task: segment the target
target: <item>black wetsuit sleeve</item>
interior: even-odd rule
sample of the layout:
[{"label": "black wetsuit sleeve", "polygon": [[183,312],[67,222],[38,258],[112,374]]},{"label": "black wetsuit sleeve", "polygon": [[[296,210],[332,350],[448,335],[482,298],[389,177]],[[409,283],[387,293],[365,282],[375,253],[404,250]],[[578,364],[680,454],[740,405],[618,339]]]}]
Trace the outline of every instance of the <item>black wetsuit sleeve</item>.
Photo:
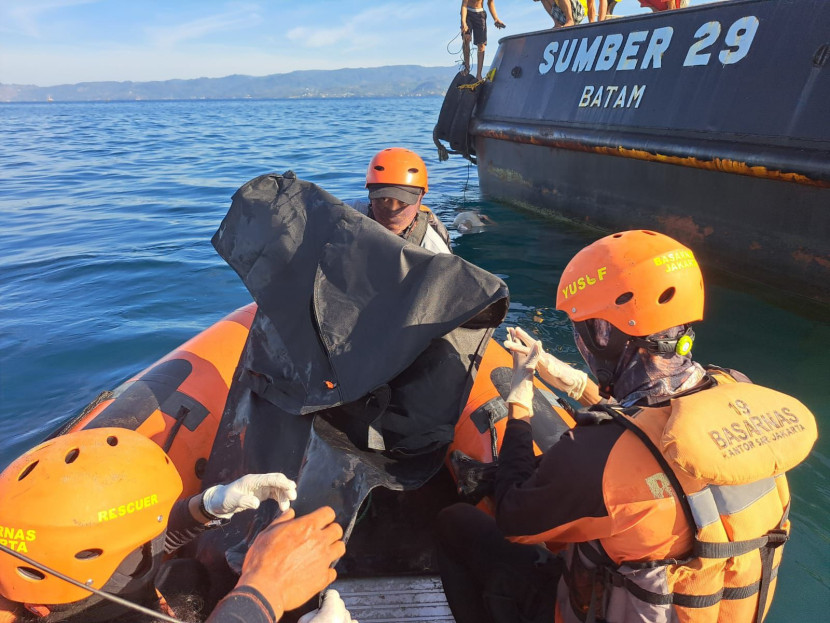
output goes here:
[{"label": "black wetsuit sleeve", "polygon": [[499,466],[496,473],[495,496],[497,508],[499,507],[510,489],[528,480],[536,470],[536,460],[533,450],[532,427],[526,420],[509,420],[506,427],[504,440],[499,455]]},{"label": "black wetsuit sleeve", "polygon": [[547,451],[536,466],[533,454],[531,425],[525,421],[515,420],[509,422],[506,429],[496,476],[496,520],[503,534],[510,537],[529,537],[518,539],[527,542],[542,542],[561,538],[563,543],[582,539],[590,534],[597,539],[610,529],[610,516],[604,500],[603,477],[608,456],[625,429],[612,423],[574,428],[565,434]]},{"label": "black wetsuit sleeve", "polygon": [[251,587],[245,586],[236,588],[220,601],[205,623],[276,623],[276,615],[272,607],[260,592]]},{"label": "black wetsuit sleeve", "polygon": [[169,554],[174,552],[190,542],[203,532],[213,526],[209,524],[203,524],[194,519],[188,508],[188,499],[180,500],[175,503],[172,509],[168,523],[164,546],[164,551]]}]

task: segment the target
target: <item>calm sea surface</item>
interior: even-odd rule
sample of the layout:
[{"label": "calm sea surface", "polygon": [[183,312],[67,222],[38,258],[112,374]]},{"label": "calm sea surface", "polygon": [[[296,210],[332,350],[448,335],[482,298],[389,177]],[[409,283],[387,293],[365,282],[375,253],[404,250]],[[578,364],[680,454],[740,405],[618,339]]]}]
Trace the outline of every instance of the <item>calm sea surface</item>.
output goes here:
[{"label": "calm sea surface", "polygon": [[[379,148],[400,145],[420,152],[430,168],[428,203],[449,226],[459,210],[480,209],[497,224],[483,233],[461,236],[453,232],[455,253],[506,279],[512,299],[508,322],[534,329],[548,347],[566,361],[579,362],[566,320],[554,309],[556,283],[567,260],[597,234],[480,198],[475,169],[458,157],[439,164],[431,136],[441,98],[368,100],[0,104],[0,469],[78,411],[101,391],[112,388],[250,299],[243,285],[208,242],[229,207],[231,194],[246,181],[265,172],[292,170],[343,199],[362,197],[366,163]],[[769,292],[759,292],[721,279],[707,290],[706,320],[697,327],[696,360],[739,369],[759,383],[799,397],[817,415],[822,433],[830,428],[830,321],[827,310],[818,312]],[[806,462],[791,473],[794,535],[787,549],[770,621],[825,620],[830,606],[830,441],[825,433]]]}]

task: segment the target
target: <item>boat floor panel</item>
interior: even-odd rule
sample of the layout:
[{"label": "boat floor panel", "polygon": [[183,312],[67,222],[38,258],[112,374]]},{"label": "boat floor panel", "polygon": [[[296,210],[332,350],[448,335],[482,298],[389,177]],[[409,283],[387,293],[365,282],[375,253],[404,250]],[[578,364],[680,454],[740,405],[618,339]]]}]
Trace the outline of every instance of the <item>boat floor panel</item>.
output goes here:
[{"label": "boat floor panel", "polygon": [[445,597],[440,577],[436,576],[400,576],[396,577],[346,578],[339,579],[331,586],[338,590],[353,618],[361,623],[374,622],[390,622],[415,621],[425,623],[450,623],[454,621]]}]

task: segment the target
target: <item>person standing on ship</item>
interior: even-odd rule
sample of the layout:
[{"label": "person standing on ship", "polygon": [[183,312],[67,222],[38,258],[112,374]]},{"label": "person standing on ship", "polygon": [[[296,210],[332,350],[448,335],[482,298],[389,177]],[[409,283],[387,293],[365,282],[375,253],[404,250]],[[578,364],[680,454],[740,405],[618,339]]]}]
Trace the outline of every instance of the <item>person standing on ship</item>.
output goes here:
[{"label": "person standing on ship", "polygon": [[599,6],[598,14],[595,0],[533,0],[536,1],[541,1],[546,11],[554,20],[555,26],[559,27],[572,26],[582,22],[587,15],[589,22],[602,21],[605,19],[608,11],[608,0],[598,0]]},{"label": "person standing on ship", "polygon": [[[609,235],[580,251],[565,268],[558,286],[556,308],[569,315],[578,349],[599,384],[544,351],[540,343],[520,329],[507,329],[514,362],[506,428],[495,477],[495,518],[466,503],[448,507],[438,516],[439,562],[444,589],[457,622],[530,621],[634,623],[655,621],[761,623],[771,602],[784,544],[789,536],[790,496],[784,472],[805,460],[817,437],[815,418],[799,400],[751,383],[743,374],[714,366],[704,367],[691,360],[692,323],[703,319],[703,278],[692,251],[667,236],[642,229]],[[534,369],[549,384],[592,409],[578,412],[576,425],[540,457],[534,456],[532,429]]]},{"label": "person standing on ship", "polygon": [[426,164],[416,153],[404,148],[394,147],[379,151],[372,159],[367,169],[366,179],[369,201],[354,201],[349,205],[382,225],[390,231],[411,243],[436,253],[451,253],[449,246],[449,232],[434,213],[421,202],[428,189],[428,178]]},{"label": "person standing on ship", "polygon": [[[688,7],[689,0],[639,0],[640,7],[649,8],[654,12],[679,9]],[[608,4],[608,13],[611,14],[620,0],[607,0]]]},{"label": "person standing on ship", "polygon": [[[483,0],[461,0],[461,29],[463,46],[464,70],[465,76],[470,70],[470,42],[477,46],[477,58],[476,79],[481,82],[487,39],[486,15],[483,6]],[[494,0],[488,0],[487,4],[495,26],[499,29],[505,28],[505,24],[499,19],[496,10]]]},{"label": "person standing on ship", "polygon": [[[188,498],[179,499],[183,483],[171,460],[157,444],[133,430],[115,428],[78,430],[47,441],[22,455],[0,474],[0,525],[5,532],[12,526],[21,538],[1,543],[74,579],[151,610],[138,612],[27,564],[6,552],[0,552],[0,623],[117,621],[122,623],[155,620],[152,612],[192,620],[210,581],[202,565],[192,558],[163,558],[178,551],[204,531],[227,523],[235,513],[257,508],[261,502],[275,499],[283,514],[258,535],[247,554],[238,583],[216,606],[205,623],[274,623],[287,611],[301,606],[336,579],[336,571],[330,566],[346,552],[333,509],[324,507],[297,519],[289,505],[296,496],[296,484],[280,473],[246,475],[226,485],[216,485]],[[300,619],[305,623],[351,623],[351,617],[336,591],[327,591],[321,609]]]}]

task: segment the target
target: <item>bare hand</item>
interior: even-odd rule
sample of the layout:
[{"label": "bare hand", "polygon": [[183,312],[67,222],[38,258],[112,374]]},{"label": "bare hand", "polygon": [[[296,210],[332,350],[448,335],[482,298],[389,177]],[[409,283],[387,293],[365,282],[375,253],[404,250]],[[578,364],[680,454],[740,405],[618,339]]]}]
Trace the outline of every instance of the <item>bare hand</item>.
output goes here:
[{"label": "bare hand", "polygon": [[21,614],[21,608],[19,604],[6,599],[0,594],[0,623],[14,623],[22,619],[18,618]]},{"label": "bare hand", "polygon": [[342,528],[335,521],[335,512],[329,507],[322,507],[313,512],[295,519],[293,509],[289,509],[256,537],[244,561],[241,575],[237,586],[247,585],[257,589],[269,602],[275,610],[291,610],[301,606],[335,580],[337,575],[331,565],[345,553]]},{"label": "bare hand", "polygon": [[498,29],[502,29],[506,27],[504,23],[499,20],[494,20],[494,24]]}]

